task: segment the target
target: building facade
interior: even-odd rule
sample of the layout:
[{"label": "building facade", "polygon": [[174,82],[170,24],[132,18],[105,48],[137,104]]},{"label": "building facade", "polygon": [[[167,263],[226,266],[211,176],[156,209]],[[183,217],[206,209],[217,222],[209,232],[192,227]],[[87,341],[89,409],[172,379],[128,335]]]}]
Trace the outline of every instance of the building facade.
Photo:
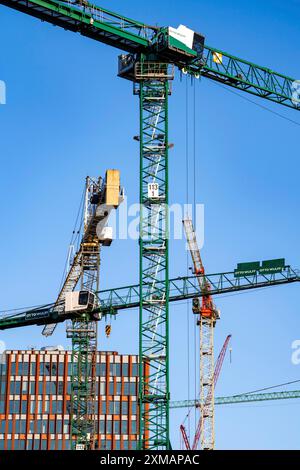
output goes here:
[{"label": "building facade", "polygon": [[[0,450],[67,450],[71,449],[70,431],[71,369],[71,352],[56,350],[41,351],[33,350],[6,351],[0,355]],[[120,355],[115,352],[98,352],[96,368],[96,401],[95,405],[96,435],[96,447],[101,450],[136,450],[138,441],[138,356],[132,355]]]}]

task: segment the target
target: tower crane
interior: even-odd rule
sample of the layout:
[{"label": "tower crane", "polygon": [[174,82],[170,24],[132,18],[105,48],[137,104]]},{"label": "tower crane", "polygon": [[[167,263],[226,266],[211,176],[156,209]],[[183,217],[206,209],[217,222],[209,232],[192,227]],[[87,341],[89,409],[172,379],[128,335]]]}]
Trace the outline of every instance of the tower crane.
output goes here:
[{"label": "tower crane", "polygon": [[193,299],[193,313],[200,316],[197,322],[200,328],[200,419],[193,446],[194,450],[194,445],[198,444],[199,436],[201,439],[201,445],[202,449],[212,450],[214,447],[214,390],[215,384],[218,377],[218,366],[214,373],[214,329],[216,322],[220,317],[220,313],[214,304],[210,292],[210,285],[208,281],[205,277],[205,272],[198,245],[196,236],[191,219],[187,217],[183,221],[185,231],[189,249],[192,259],[194,269],[194,273],[197,277],[200,291],[204,294],[201,299],[197,298]]},{"label": "tower crane", "polygon": [[[229,334],[226,338],[218,357],[215,367],[214,371],[213,380],[213,386],[211,390],[208,394],[207,401],[207,406],[211,408],[211,399],[214,403],[214,398],[212,395],[218,380],[223,364],[226,353],[231,337]],[[199,442],[201,435],[201,431],[204,421],[202,417],[202,413],[206,415],[205,411],[206,401],[202,407],[200,399],[198,402],[198,406],[201,410],[201,414],[196,431],[192,447],[192,450],[197,450]],[[187,450],[191,450],[191,449],[185,426],[181,423],[180,429]]]},{"label": "tower crane", "polygon": [[[119,58],[119,77],[132,81],[135,95],[140,99],[140,134],[139,139],[140,155],[140,225],[139,246],[140,260],[139,297],[139,355],[140,359],[139,380],[139,403],[140,407],[139,438],[139,449],[169,449],[169,305],[169,256],[168,197],[169,191],[168,166],[168,99],[171,92],[170,82],[174,79],[175,67],[183,73],[196,78],[203,77],[297,110],[300,110],[299,89],[296,81],[292,78],[254,64],[207,45],[204,36],[182,25],[178,27],[154,27],[92,4],[87,1],[69,0],[0,0],[0,4],[52,24],[121,50],[123,54]],[[149,367],[142,367],[146,362]]]},{"label": "tower crane", "polygon": [[[83,220],[83,232],[79,250],[75,255],[68,273],[53,307],[54,314],[61,317],[67,312],[79,311],[80,315],[76,315],[67,322],[67,337],[72,340],[71,408],[71,433],[72,447],[79,450],[94,449],[95,423],[95,388],[96,378],[95,374],[97,345],[97,320],[101,318],[101,313],[96,313],[91,316],[88,311],[98,306],[98,302],[95,294],[99,288],[100,262],[100,251],[102,246],[109,246],[112,242],[112,229],[107,224],[111,211],[119,206],[123,200],[123,191],[120,187],[120,175],[118,170],[107,170],[105,179],[86,177]],[[45,325],[42,334],[48,337],[52,335],[57,324],[53,322]],[[81,291],[74,291],[79,283]]]}]

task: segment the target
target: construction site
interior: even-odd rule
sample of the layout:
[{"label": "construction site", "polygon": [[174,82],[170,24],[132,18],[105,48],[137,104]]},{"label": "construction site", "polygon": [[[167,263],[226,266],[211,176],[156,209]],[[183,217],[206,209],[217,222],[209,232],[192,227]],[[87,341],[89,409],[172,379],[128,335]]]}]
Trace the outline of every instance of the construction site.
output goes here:
[{"label": "construction site", "polygon": [[300,394],[300,325],[298,299],[300,277],[298,251],[300,225],[296,215],[299,201],[298,162],[300,94],[299,50],[291,47],[299,37],[298,7],[273,0],[262,8],[218,0],[215,5],[199,5],[187,0],[184,13],[178,2],[150,5],[119,1],[91,3],[85,0],[0,0],[1,83],[0,100],[2,207],[0,335],[0,451],[28,450],[133,451],[196,451],[222,449],[299,449],[298,409]]}]

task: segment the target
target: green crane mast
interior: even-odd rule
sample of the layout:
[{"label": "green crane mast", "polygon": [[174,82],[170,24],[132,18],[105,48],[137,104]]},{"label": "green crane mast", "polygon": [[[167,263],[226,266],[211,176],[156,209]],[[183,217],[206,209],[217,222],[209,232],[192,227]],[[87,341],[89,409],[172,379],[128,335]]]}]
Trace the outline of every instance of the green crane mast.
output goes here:
[{"label": "green crane mast", "polygon": [[164,27],[152,27],[89,3],[84,0],[69,1],[47,0],[0,0],[1,4],[55,25],[117,48],[127,53],[119,58],[119,76],[134,82],[134,92],[140,98],[140,233],[139,237],[140,251],[140,273],[139,296],[140,321],[139,340],[140,370],[139,374],[140,392],[139,398],[140,412],[139,449],[169,449],[169,356],[168,287],[169,283],[168,248],[168,99],[174,66],[182,71],[196,77],[202,76],[295,109],[300,109],[298,88],[293,79],[235,57],[205,44],[205,38],[182,25],[178,28]]}]

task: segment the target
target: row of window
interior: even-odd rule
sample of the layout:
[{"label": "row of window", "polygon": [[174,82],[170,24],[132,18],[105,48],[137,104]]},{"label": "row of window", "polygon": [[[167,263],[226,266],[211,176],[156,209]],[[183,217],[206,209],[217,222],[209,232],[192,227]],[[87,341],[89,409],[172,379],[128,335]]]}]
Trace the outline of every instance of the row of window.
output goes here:
[{"label": "row of window", "polygon": [[[28,434],[70,434],[70,424],[69,420],[64,421],[51,419],[39,419],[35,420],[29,420],[29,425]],[[95,420],[96,428],[96,432],[100,434],[137,434],[137,420],[107,420],[104,419],[100,420]],[[9,434],[26,434],[27,419],[15,420],[13,431],[13,421],[8,419],[8,426],[6,432],[6,421],[2,420],[0,422],[0,434],[8,433]]]},{"label": "row of window", "polygon": [[[47,440],[34,439],[26,440],[15,439],[13,444],[12,440],[6,442],[6,449],[11,451],[13,447],[15,450],[47,450]],[[112,445],[115,450],[120,450],[122,444],[123,450],[130,450],[128,449],[137,450],[137,441],[124,441],[121,443],[121,441],[115,441],[113,445],[111,440],[101,440],[100,445],[96,442],[96,448],[103,450],[112,450]],[[50,450],[63,450],[61,449],[70,450],[71,448],[71,441],[65,441],[63,446],[62,440],[58,441],[52,440],[50,442]],[[4,450],[4,440],[0,440],[0,450]]]},{"label": "row of window", "polygon": [[[64,382],[41,382],[35,383],[37,382],[11,381],[9,385],[9,395],[24,395],[29,393],[32,396],[36,394],[41,395],[63,395],[64,391]],[[107,383],[103,382],[98,383],[98,389],[101,396],[109,395],[126,396],[133,396],[137,394],[137,382],[113,382],[115,381]],[[71,395],[71,382],[67,382],[66,387],[66,394]],[[0,390],[0,396],[5,395],[5,387],[3,391]]]},{"label": "row of window", "polygon": [[[39,364],[38,375],[43,376],[64,376],[64,363],[60,362],[58,363],[42,362]],[[22,376],[25,375],[36,375],[37,370],[35,361],[31,363],[27,362],[11,362],[11,375],[15,376],[16,375]],[[109,376],[124,376],[129,377],[129,363],[119,364],[109,364]],[[96,376],[106,376],[107,370],[106,363],[96,363]],[[131,367],[131,376],[138,376],[139,368],[138,364],[134,363]],[[72,364],[68,362],[67,367],[67,375],[71,377],[72,371]],[[4,375],[4,371],[2,369],[2,375]]]},{"label": "row of window", "polygon": [[[66,400],[66,410],[63,409],[63,400],[51,400],[51,406],[49,400],[41,401],[43,400],[33,400],[27,401],[27,399],[23,400],[16,400],[14,399],[9,401],[8,412],[10,414],[25,414],[29,412],[31,414],[58,414],[69,413],[71,405],[70,400]],[[127,415],[129,411],[129,405],[128,401],[117,401],[109,400],[108,405],[106,401],[95,400],[95,414],[123,415]],[[137,401],[131,401],[131,415],[137,415]],[[0,397],[0,414],[5,414],[5,399]]]}]

